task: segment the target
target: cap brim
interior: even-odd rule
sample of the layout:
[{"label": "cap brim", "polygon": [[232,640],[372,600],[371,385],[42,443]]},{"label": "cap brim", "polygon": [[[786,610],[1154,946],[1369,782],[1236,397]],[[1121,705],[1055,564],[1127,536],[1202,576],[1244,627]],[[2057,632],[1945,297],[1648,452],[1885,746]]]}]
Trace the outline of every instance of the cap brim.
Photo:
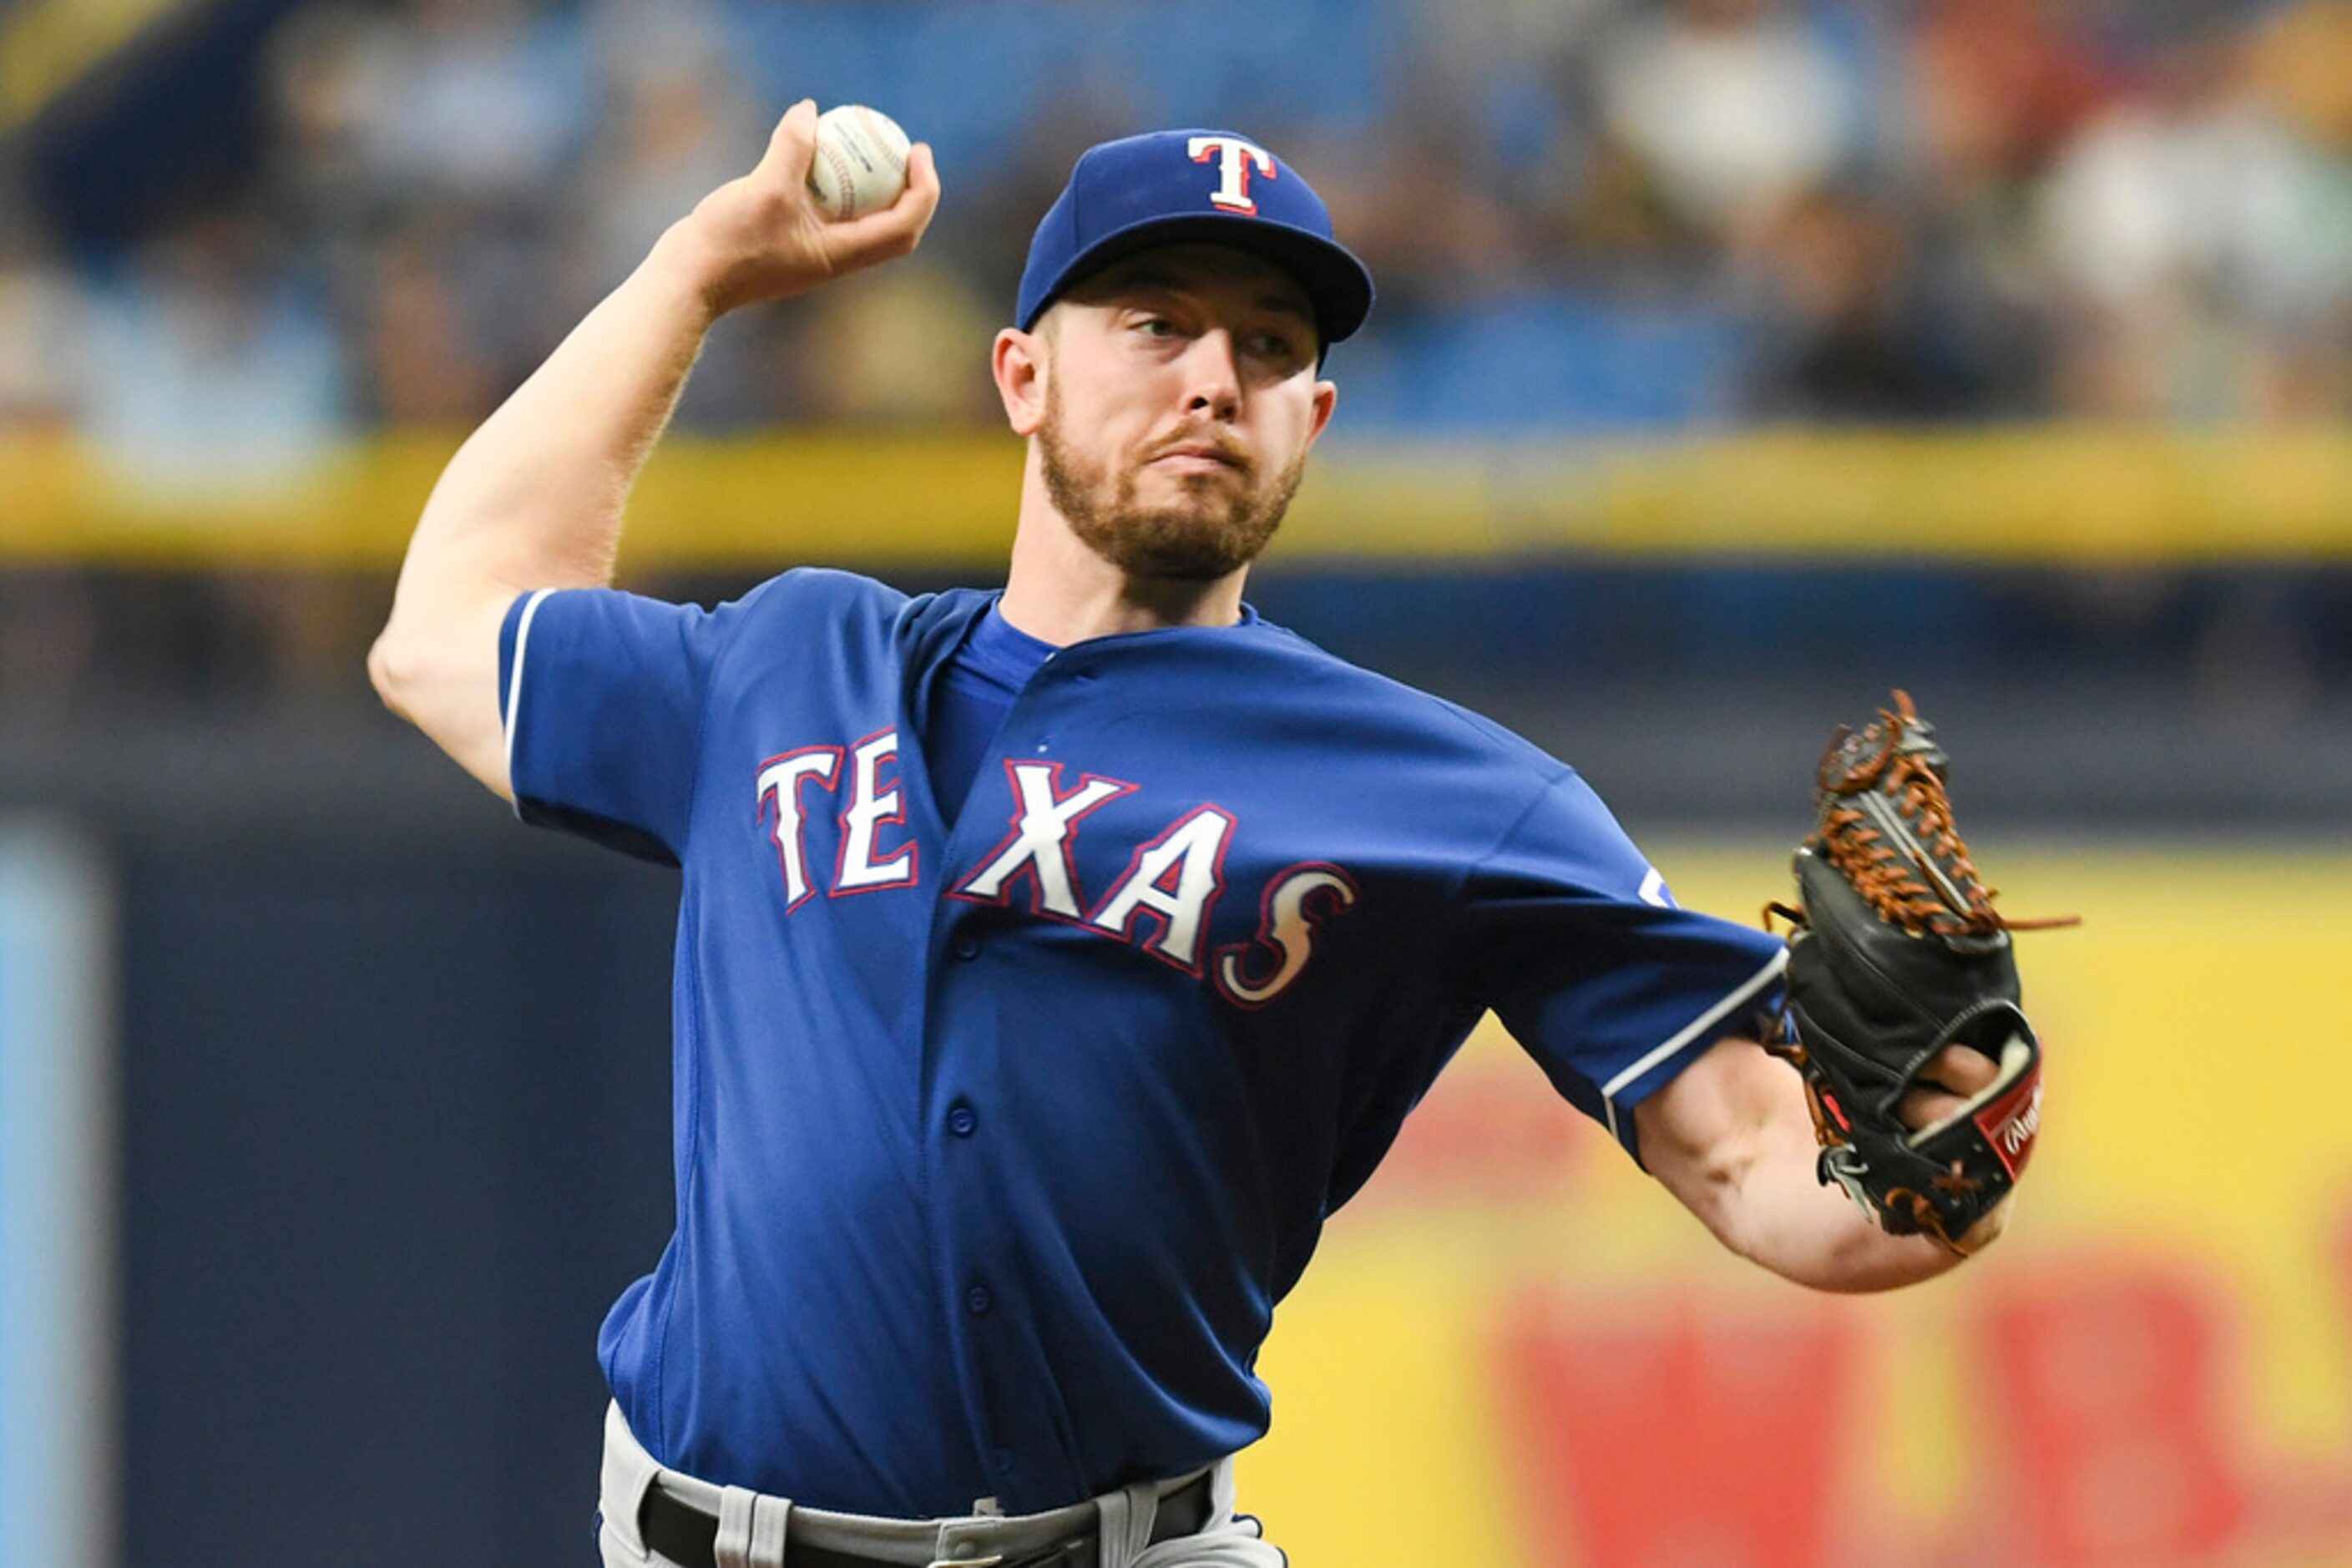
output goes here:
[{"label": "cap brim", "polygon": [[1021,326],[1026,331],[1054,301],[1103,268],[1144,250],[1185,244],[1219,245],[1255,255],[1287,271],[1302,285],[1315,311],[1321,345],[1326,348],[1352,335],[1369,316],[1375,294],[1369,268],[1342,245],[1310,231],[1265,218],[1198,214],[1146,219],[1102,237],[1073,258]]}]

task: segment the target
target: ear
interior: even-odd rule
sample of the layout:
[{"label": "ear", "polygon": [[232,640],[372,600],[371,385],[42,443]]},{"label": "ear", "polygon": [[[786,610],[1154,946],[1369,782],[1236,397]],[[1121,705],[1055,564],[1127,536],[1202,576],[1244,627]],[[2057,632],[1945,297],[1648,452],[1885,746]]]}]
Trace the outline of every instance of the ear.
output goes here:
[{"label": "ear", "polygon": [[1009,327],[1001,331],[994,341],[992,361],[993,377],[1013,434],[1024,438],[1035,433],[1043,421],[1045,405],[1045,378],[1048,373],[1042,335]]},{"label": "ear", "polygon": [[1317,382],[1313,395],[1313,421],[1307,444],[1310,447],[1329,424],[1336,408],[1338,390],[1335,383],[1328,380]]}]

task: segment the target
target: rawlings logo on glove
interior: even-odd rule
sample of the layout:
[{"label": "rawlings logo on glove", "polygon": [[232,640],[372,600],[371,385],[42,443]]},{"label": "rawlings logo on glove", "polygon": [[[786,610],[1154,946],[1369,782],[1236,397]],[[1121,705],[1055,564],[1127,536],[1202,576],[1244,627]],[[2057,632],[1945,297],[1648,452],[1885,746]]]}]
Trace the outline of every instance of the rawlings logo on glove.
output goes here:
[{"label": "rawlings logo on glove", "polygon": [[[1794,857],[1799,904],[1767,907],[1793,924],[1783,1037],[1769,1047],[1802,1074],[1822,1148],[1820,1179],[1838,1184],[1891,1234],[1926,1233],[1959,1250],[1969,1229],[2005,1197],[2029,1160],[2041,1121],[2041,1047],[2022,1012],[2010,932],[2074,923],[2074,920],[2015,922],[2000,915],[1955,827],[1944,784],[1948,759],[1905,692],[1895,692],[1895,707],[1858,734],[1839,731],[1818,772],[1818,824]],[[1957,1047],[1979,1052],[1995,1068],[1991,1079],[1948,1116],[1919,1128],[1899,1114],[1906,1092],[1937,1086],[1927,1074],[1944,1051]]]},{"label": "rawlings logo on glove", "polygon": [[2042,1089],[2038,1076],[2032,1082],[2017,1084],[2004,1098],[1978,1112],[1975,1121],[2013,1179],[2029,1162],[2041,1121]]}]

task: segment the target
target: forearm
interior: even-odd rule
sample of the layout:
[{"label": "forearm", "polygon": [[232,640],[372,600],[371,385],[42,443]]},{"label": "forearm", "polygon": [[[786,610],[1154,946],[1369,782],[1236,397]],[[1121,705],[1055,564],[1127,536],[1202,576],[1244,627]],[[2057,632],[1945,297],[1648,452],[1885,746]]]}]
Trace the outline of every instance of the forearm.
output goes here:
[{"label": "forearm", "polygon": [[[1802,1111],[1759,1129],[1756,1142],[1736,1167],[1725,1172],[1714,1215],[1704,1216],[1728,1247],[1762,1267],[1801,1285],[1828,1291],[1867,1292],[1898,1288],[1938,1276],[1961,1261],[1960,1256],[1927,1236],[1890,1236],[1834,1185],[1822,1185],[1816,1173],[1817,1143]],[[1787,1075],[1791,1100],[1800,1094],[1792,1073]]]},{"label": "forearm", "polygon": [[676,405],[713,315],[682,229],[673,229],[637,270],[583,320],[539,369],[465,443],[438,480],[416,528],[396,587],[392,616],[370,656],[370,676],[386,704],[425,730],[477,778],[502,795],[510,793],[498,710],[496,639],[499,621],[517,594],[538,587],[601,585],[610,580],[628,492]]},{"label": "forearm", "polygon": [[[1929,1237],[1887,1235],[1836,1187],[1822,1185],[1817,1175],[1818,1145],[1798,1076],[1752,1041],[1726,1038],[1634,1110],[1641,1146],[1648,1168],[1731,1250],[1793,1281],[1827,1291],[1861,1292],[1895,1288],[1937,1276],[1958,1263],[1960,1256]],[[1971,1250],[1991,1240],[2007,1219],[2005,1204],[1964,1238]]]},{"label": "forearm", "polygon": [[928,224],[940,194],[929,149],[918,143],[908,154],[907,190],[889,206],[845,222],[829,222],[814,208],[806,185],[818,121],[814,102],[803,100],[783,117],[757,168],[713,192],[664,235],[646,262],[574,330],[551,357],[465,444],[436,486],[413,542],[394,607],[394,626],[412,600],[437,600],[483,585],[508,595],[529,587],[600,584],[610,580],[627,494],[674,410],[707,331],[727,310],[793,296],[855,269],[911,252]]},{"label": "forearm", "polygon": [[592,585],[609,582],[627,496],[643,465],[667,426],[714,316],[690,237],[682,224],[667,234],[644,263],[581,321],[541,367],[472,435],[447,466],[425,508],[402,575],[402,596],[419,580],[461,574],[510,590],[549,585]]}]

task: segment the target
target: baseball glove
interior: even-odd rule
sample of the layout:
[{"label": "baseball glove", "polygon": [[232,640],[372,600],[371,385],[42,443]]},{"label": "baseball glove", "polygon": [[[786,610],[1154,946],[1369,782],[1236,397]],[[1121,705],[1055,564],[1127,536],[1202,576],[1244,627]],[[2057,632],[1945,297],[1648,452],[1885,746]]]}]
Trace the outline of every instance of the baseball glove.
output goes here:
[{"label": "baseball glove", "polygon": [[[1957,833],[1945,787],[1947,756],[1905,692],[1895,691],[1894,708],[1859,733],[1839,731],[1819,767],[1817,826],[1793,858],[1799,905],[1767,907],[1793,924],[1782,1037],[1769,1047],[1801,1073],[1821,1144],[1819,1177],[1839,1184],[1890,1234],[1927,1234],[1958,1251],[1970,1227],[2005,1196],[2028,1163],[2041,1118],[2041,1046],[2021,1010],[2010,931],[2075,922],[2005,921]],[[1951,1046],[1973,1048],[1996,1065],[1993,1081],[1937,1123],[1915,1131],[1897,1114],[1906,1092],[1923,1083],[1939,1052]]]}]

